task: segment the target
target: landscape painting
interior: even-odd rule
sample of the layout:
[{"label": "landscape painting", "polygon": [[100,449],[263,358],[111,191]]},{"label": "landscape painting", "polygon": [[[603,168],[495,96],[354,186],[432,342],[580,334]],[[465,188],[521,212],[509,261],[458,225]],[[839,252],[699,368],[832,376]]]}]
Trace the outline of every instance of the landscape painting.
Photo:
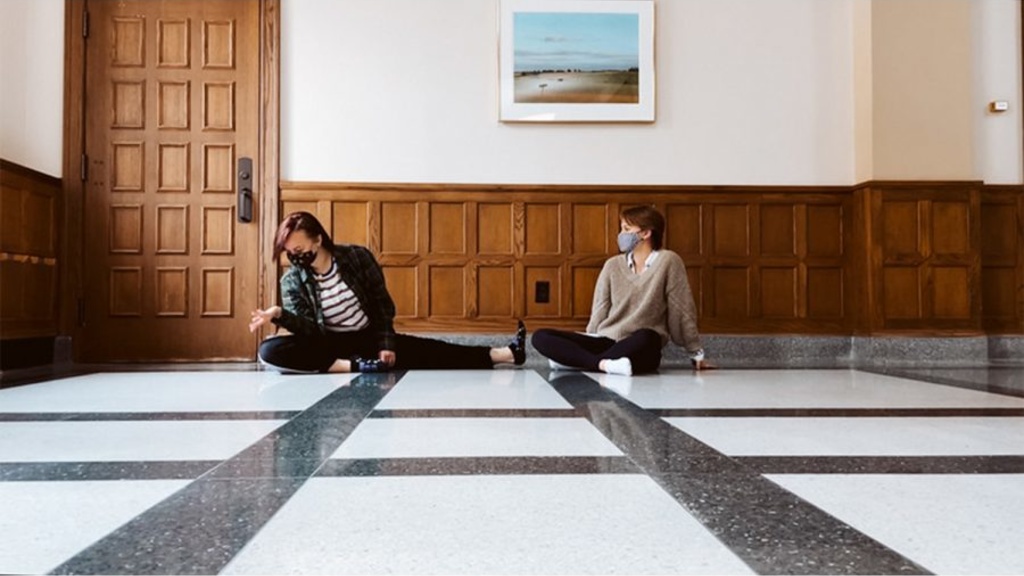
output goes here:
[{"label": "landscape painting", "polygon": [[501,0],[501,120],[530,122],[613,121],[651,122],[654,118],[653,3],[645,0]]},{"label": "landscape painting", "polygon": [[514,87],[515,103],[616,103],[635,104],[639,102],[639,40],[638,15],[617,13],[581,13],[526,12],[515,14]]}]

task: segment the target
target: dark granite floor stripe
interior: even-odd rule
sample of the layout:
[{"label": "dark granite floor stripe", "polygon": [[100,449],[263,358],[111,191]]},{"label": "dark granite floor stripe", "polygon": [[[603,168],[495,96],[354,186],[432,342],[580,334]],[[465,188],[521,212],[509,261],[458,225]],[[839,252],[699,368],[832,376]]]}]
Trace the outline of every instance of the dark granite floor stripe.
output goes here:
[{"label": "dark granite floor stripe", "polygon": [[[349,435],[401,378],[402,373],[363,374],[324,398],[248,448],[53,569],[53,574],[217,574],[287,501]],[[246,462],[278,463],[281,467],[263,466],[266,477],[251,477],[240,473]],[[301,474],[294,473],[291,463],[307,463]],[[286,474],[276,473],[279,468],[290,472]]]},{"label": "dark granite floor stripe", "polygon": [[255,479],[211,480],[193,482],[55,568],[50,574],[215,574],[219,573],[230,561],[306,481],[302,478],[261,478]]},{"label": "dark granite floor stripe", "polygon": [[761,474],[1024,474],[1024,456],[869,456],[841,457],[835,456],[791,457],[770,456],[766,457],[735,457],[738,462]]},{"label": "dark granite floor stripe", "polygon": [[402,409],[400,410],[376,410],[370,414],[368,418],[504,418],[572,418],[581,416],[577,411],[570,409]]},{"label": "dark granite floor stripe", "polygon": [[302,411],[248,411],[242,412],[228,411],[218,412],[131,412],[59,413],[0,413],[0,422],[36,422],[59,421],[69,422],[94,421],[185,421],[208,420],[288,420],[298,415]]},{"label": "dark granite floor stripe", "polygon": [[749,409],[649,409],[648,411],[660,417],[994,417],[1013,417],[1024,416],[1024,408],[762,408],[751,408]]},{"label": "dark granite floor stripe", "polygon": [[[605,389],[584,374],[565,374],[550,380],[552,386],[588,419],[629,458],[658,483],[735,554],[759,574],[928,574],[924,568],[747,468],[672,426],[657,416]],[[693,461],[702,463],[700,469],[692,468]]]},{"label": "dark granite floor stripe", "polygon": [[606,474],[633,474],[640,473],[639,469],[625,457],[460,457],[456,458],[402,458],[380,459],[329,459],[317,472],[317,477],[425,476],[504,475]]},{"label": "dark granite floor stripe", "polygon": [[[990,373],[1003,374],[1014,381],[1010,386],[997,382],[988,382],[982,383],[973,381],[965,377],[957,378],[948,375],[944,376],[933,373],[936,369],[918,368],[878,367],[860,367],[860,371],[877,374],[972,390],[1020,398],[1024,398],[1024,386],[1021,382],[1021,368],[999,368],[989,367],[972,369],[973,371],[984,370]],[[943,369],[947,373],[954,370],[948,369]]]},{"label": "dark granite floor stripe", "polygon": [[217,466],[221,461],[147,461],[143,462],[34,462],[0,463],[0,481],[70,481],[195,479]]}]

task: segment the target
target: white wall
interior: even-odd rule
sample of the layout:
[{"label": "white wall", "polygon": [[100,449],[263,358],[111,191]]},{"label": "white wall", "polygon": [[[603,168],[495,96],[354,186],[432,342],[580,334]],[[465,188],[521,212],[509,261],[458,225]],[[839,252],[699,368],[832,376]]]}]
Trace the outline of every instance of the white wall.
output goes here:
[{"label": "white wall", "polygon": [[[661,0],[657,1],[658,119],[653,125],[520,125],[500,123],[497,118],[497,0],[283,0],[282,44],[282,175],[287,180],[488,183],[851,184],[867,179],[863,162],[856,162],[854,121],[864,108],[854,109],[855,14],[863,0]],[[0,157],[58,177],[62,172],[63,56],[64,0],[0,0]],[[1020,13],[1018,0],[975,0],[973,18],[974,161],[977,177],[991,183],[1023,183]],[[1010,113],[988,114],[984,106],[993,99],[1009,100]]]},{"label": "white wall", "polygon": [[480,183],[737,184],[847,185],[854,182],[853,91],[853,0],[661,0],[656,4],[657,122],[646,125],[542,125],[502,124],[498,119],[497,2],[492,0],[285,0],[282,10],[282,176],[285,180]]},{"label": "white wall", "polygon": [[974,64],[973,11],[975,4],[970,0],[877,0],[872,7],[872,66],[873,180],[968,180],[976,178],[974,103],[972,68]]},{"label": "white wall", "polygon": [[[983,0],[974,3],[974,78],[975,162],[978,178],[992,184],[1018,184],[1024,182],[1024,130],[1021,69],[1021,9],[1019,0]],[[987,105],[994,100],[1008,101],[1010,108],[1008,112],[996,114],[988,112]]]},{"label": "white wall", "polygon": [[64,22],[64,0],[0,0],[0,157],[46,174],[58,177],[62,174],[63,130]]}]

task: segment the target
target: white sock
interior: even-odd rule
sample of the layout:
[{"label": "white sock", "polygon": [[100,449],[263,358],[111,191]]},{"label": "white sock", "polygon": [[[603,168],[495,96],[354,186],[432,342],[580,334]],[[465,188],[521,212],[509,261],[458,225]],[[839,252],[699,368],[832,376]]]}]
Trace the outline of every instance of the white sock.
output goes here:
[{"label": "white sock", "polygon": [[565,370],[578,371],[578,368],[562,364],[553,360],[549,359],[548,362],[551,370]]},{"label": "white sock", "polygon": [[632,366],[629,358],[623,357],[615,359],[604,360],[604,371],[609,374],[632,376]]}]

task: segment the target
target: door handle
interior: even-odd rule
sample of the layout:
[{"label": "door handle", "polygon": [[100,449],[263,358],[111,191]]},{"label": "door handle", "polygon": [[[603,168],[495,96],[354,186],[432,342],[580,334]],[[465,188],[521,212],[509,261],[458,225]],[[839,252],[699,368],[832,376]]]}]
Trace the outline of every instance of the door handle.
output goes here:
[{"label": "door handle", "polygon": [[238,196],[237,200],[238,210],[238,221],[245,223],[251,222],[253,218],[252,159],[247,157],[243,157],[238,160],[237,184]]}]

